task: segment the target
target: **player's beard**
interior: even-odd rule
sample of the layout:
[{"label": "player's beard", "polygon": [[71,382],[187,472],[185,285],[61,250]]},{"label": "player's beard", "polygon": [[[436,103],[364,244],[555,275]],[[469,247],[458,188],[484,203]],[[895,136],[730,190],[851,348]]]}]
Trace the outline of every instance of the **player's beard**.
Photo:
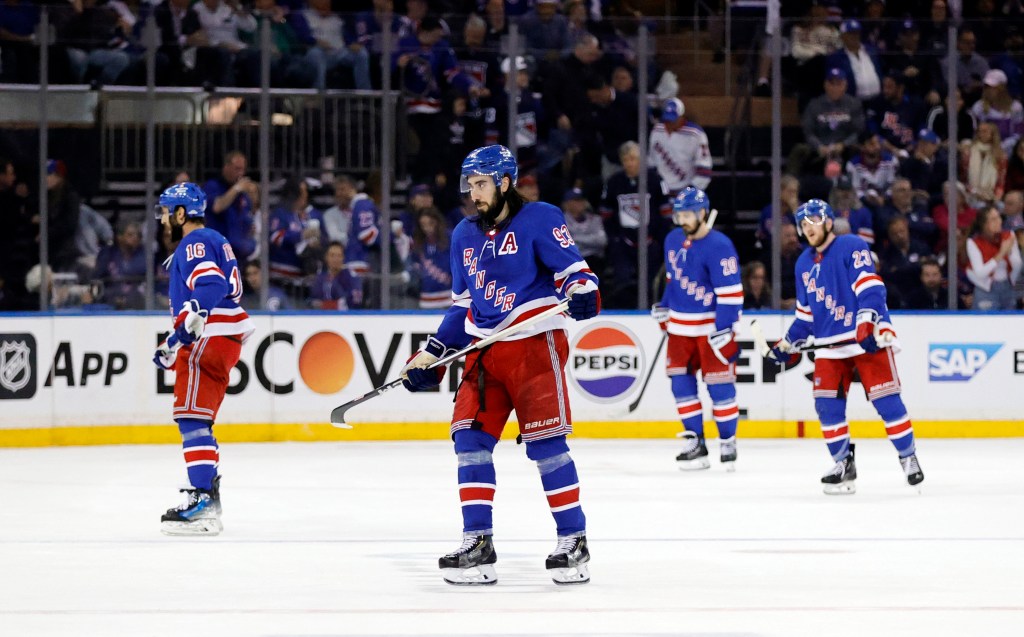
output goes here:
[{"label": "player's beard", "polygon": [[827,240],[831,231],[823,223],[822,228],[822,232],[819,240],[815,242],[812,242],[810,236],[807,237],[808,243],[811,247],[816,249],[823,245]]},{"label": "player's beard", "polygon": [[699,233],[701,229],[702,225],[702,221],[698,221],[693,224],[693,229],[691,230],[685,223],[682,227],[684,231],[688,237],[692,237]]},{"label": "player's beard", "polygon": [[477,209],[486,227],[493,227],[496,221],[505,205],[505,198],[498,190],[492,198],[488,205],[486,210],[482,210],[477,205]]},{"label": "player's beard", "polygon": [[177,243],[183,239],[183,226],[176,223],[173,218],[167,219],[171,229],[171,234],[170,238],[172,243]]}]

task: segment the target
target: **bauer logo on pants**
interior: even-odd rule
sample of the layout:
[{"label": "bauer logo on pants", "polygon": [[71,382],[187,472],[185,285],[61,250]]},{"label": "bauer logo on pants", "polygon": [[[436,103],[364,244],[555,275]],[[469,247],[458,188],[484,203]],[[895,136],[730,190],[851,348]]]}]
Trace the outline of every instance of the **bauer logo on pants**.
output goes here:
[{"label": "bauer logo on pants", "polygon": [[619,401],[632,392],[642,380],[644,361],[643,349],[638,338],[625,328],[613,323],[597,323],[580,332],[572,343],[570,350],[570,375],[574,383],[583,394],[597,402],[607,403]]},{"label": "bauer logo on pants", "polygon": [[0,335],[0,399],[25,399],[35,396],[37,383],[36,342],[32,334],[22,333]]}]

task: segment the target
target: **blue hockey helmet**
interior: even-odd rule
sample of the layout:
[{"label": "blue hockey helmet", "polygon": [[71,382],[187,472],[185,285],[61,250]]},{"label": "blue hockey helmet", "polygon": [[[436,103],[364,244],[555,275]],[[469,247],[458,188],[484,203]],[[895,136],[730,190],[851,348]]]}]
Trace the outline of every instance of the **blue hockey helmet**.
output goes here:
[{"label": "blue hockey helmet", "polygon": [[505,174],[509,176],[512,186],[517,185],[518,175],[518,164],[511,151],[503,145],[491,145],[478,148],[470,153],[463,162],[461,168],[460,191],[465,193],[470,191],[468,178],[474,175],[492,176],[496,187],[500,188],[501,181]]},{"label": "blue hockey helmet", "polygon": [[798,207],[795,213],[795,219],[798,233],[802,236],[802,223],[805,219],[810,223],[814,225],[820,225],[824,223],[826,219],[835,219],[835,214],[833,208],[826,202],[820,199],[811,199]]},{"label": "blue hockey helmet", "polygon": [[673,219],[677,224],[681,225],[677,219],[677,214],[683,212],[693,212],[698,214],[698,218],[700,218],[700,212],[704,213],[704,218],[706,220],[711,208],[710,199],[704,191],[698,188],[689,185],[677,194],[672,203],[672,209]]},{"label": "blue hockey helmet", "polygon": [[207,204],[207,198],[205,192],[196,184],[189,182],[171,185],[160,194],[157,212],[157,219],[161,218],[164,207],[172,214],[179,206],[185,208],[186,219],[204,218]]}]

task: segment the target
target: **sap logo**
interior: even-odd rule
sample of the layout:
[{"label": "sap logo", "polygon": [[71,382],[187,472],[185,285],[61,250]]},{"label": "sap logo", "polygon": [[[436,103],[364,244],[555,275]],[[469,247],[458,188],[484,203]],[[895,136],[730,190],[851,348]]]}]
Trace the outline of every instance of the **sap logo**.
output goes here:
[{"label": "sap logo", "polygon": [[957,344],[929,344],[929,380],[933,382],[966,382],[975,376],[1001,348],[1003,344],[987,343]]}]

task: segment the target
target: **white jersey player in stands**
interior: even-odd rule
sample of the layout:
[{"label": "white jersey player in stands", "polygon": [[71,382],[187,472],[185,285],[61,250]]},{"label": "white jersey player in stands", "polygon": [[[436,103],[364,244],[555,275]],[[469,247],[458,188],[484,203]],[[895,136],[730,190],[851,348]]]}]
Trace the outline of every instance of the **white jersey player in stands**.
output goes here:
[{"label": "white jersey player in stands", "polygon": [[795,271],[797,283],[796,318],[783,338],[771,349],[770,356],[781,364],[795,362],[796,353],[810,336],[816,344],[831,346],[816,351],[813,390],[815,406],[828,448],[836,464],[821,480],[825,494],[855,494],[856,466],[846,416],[847,397],[855,372],[859,375],[867,397],[883,420],[888,437],[896,449],[908,483],[914,487],[925,479],[916,456],[912,423],[900,395],[901,388],[894,357],[899,348],[886,304],[886,291],[883,281],[875,272],[871,253],[864,240],[854,235],[837,236],[833,231],[835,215],[830,205],[818,199],[812,199],[798,208],[795,215],[798,228],[810,245],[797,260]]},{"label": "white jersey player in stands", "polygon": [[650,135],[648,157],[650,166],[657,168],[660,176],[671,191],[677,192],[688,186],[706,189],[711,180],[712,168],[712,159],[709,148],[707,135],[700,126],[684,118],[685,109],[681,99],[672,98],[665,101],[662,109],[661,122],[655,126]]}]

